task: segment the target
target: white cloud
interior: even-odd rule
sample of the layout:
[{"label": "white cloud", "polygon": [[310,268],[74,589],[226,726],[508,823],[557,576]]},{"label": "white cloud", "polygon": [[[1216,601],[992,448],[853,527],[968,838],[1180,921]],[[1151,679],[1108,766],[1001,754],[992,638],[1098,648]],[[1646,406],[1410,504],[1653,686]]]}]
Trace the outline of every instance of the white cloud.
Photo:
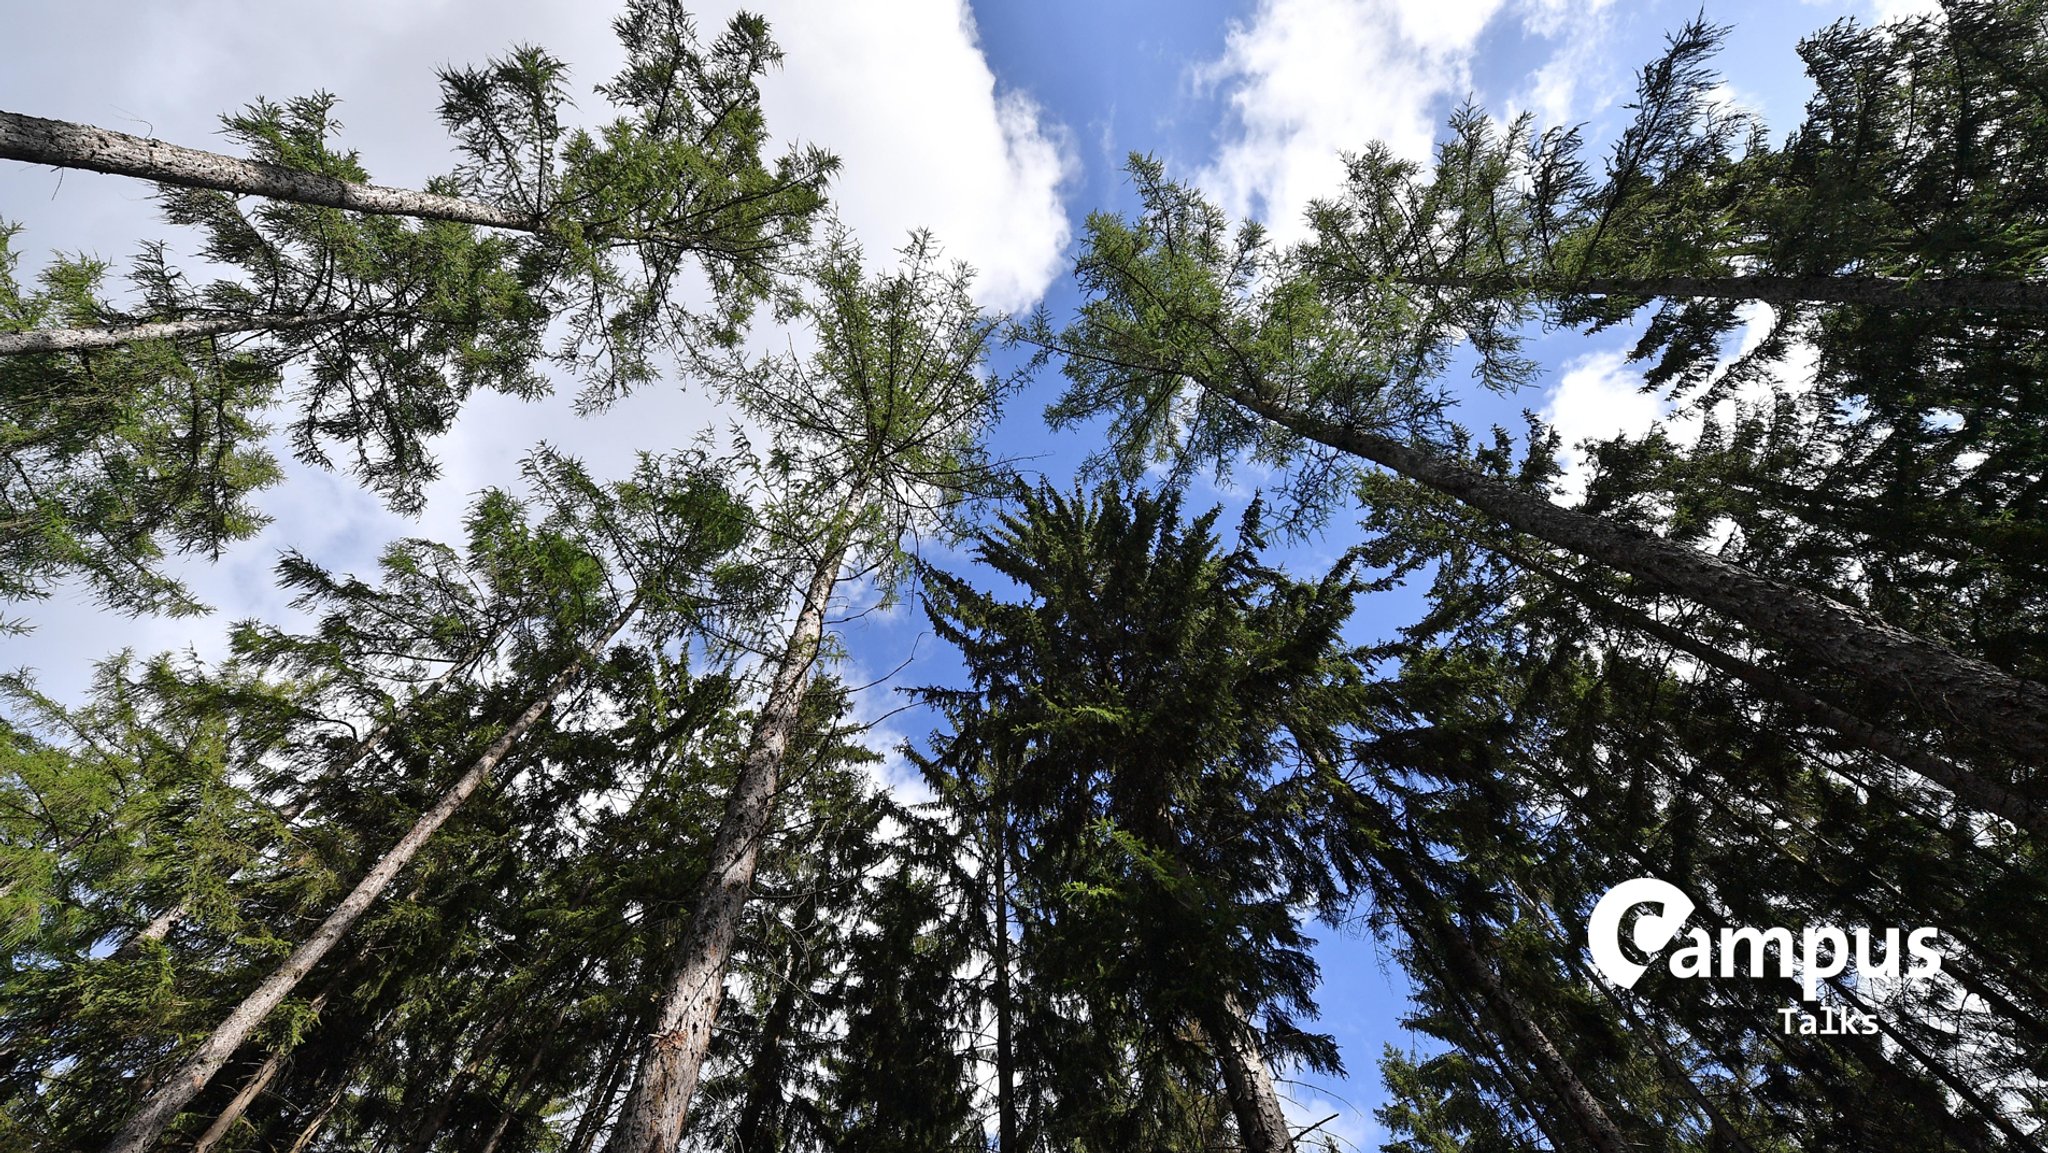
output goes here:
[{"label": "white cloud", "polygon": [[1584,86],[1597,85],[1604,90],[1599,94],[1604,103],[1614,72],[1609,49],[1611,0],[1524,0],[1519,9],[1524,29],[1531,34],[1558,42],[1551,58],[1531,74],[1509,102],[1511,108],[1535,113],[1538,130],[1569,126],[1584,116],[1579,110],[1579,97]]},{"label": "white cloud", "polygon": [[1623,352],[1611,351],[1586,355],[1568,362],[1565,371],[1539,413],[1559,434],[1564,444],[1560,459],[1566,470],[1559,489],[1573,502],[1582,497],[1591,472],[1588,457],[1578,446],[1587,441],[1603,441],[1619,435],[1642,436],[1655,425],[1664,407],[1656,396],[1640,392],[1641,375],[1628,368]]},{"label": "white cloud", "polygon": [[1431,6],[1423,0],[1262,0],[1250,21],[1231,27],[1223,56],[1197,70],[1197,82],[1225,90],[1234,129],[1214,160],[1197,178],[1233,216],[1261,218],[1284,240],[1304,232],[1301,214],[1309,200],[1338,191],[1344,174],[1340,154],[1382,140],[1400,156],[1426,161],[1435,135],[1437,102],[1468,84],[1470,49],[1502,0],[1451,0]]},{"label": "white cloud", "polygon": [[763,84],[770,125],[837,151],[845,165],[834,190],[840,211],[874,254],[898,248],[911,228],[929,227],[950,255],[979,269],[978,296],[993,308],[1018,309],[1034,302],[1061,270],[1069,232],[1060,191],[1076,164],[1067,130],[1045,121],[1041,108],[1025,93],[1000,90],[982,53],[966,0],[903,0],[883,20],[863,5],[786,2],[761,5],[787,55],[787,65]]},{"label": "white cloud", "polygon": [[[415,186],[455,163],[438,117],[438,66],[477,64],[517,43],[540,44],[568,62],[576,117],[595,122],[608,108],[589,88],[615,74],[622,58],[607,9],[523,0],[394,0],[316,7],[219,0],[135,9],[99,1],[26,10],[11,22],[0,74],[0,108],[105,125],[201,147],[218,147],[217,118],[263,95],[277,100],[325,89],[341,96],[342,137],[380,183]],[[981,51],[966,0],[903,0],[883,20],[860,6],[768,0],[760,4],[787,59],[762,82],[773,155],[794,142],[821,143],[845,162],[833,190],[839,213],[881,265],[917,226],[930,227],[950,257],[977,265],[979,298],[998,309],[1031,304],[1059,272],[1069,232],[1060,190],[1073,166],[1067,136],[1024,93],[1001,90]],[[531,404],[494,396],[472,398],[455,430],[432,446],[444,470],[418,523],[397,518],[346,479],[299,467],[259,501],[277,520],[261,537],[235,545],[221,562],[179,566],[217,613],[202,620],[133,620],[106,613],[68,589],[51,602],[0,608],[39,623],[36,635],[6,642],[0,666],[35,665],[55,692],[76,691],[90,661],[127,644],[144,651],[194,644],[217,653],[227,622],[254,614],[277,620],[283,609],[269,576],[279,549],[295,546],[336,567],[365,573],[384,544],[401,535],[454,538],[471,495],[488,485],[517,486],[516,463],[542,438],[586,459],[599,477],[623,476],[636,449],[677,450],[724,414],[696,388],[664,381],[593,419],[570,415],[571,385],[550,401]],[[166,236],[147,186],[129,179],[0,163],[0,217],[22,221],[23,272],[42,266],[39,250],[90,251],[122,265],[144,240]],[[694,6],[704,36],[716,36],[737,5]]]},{"label": "white cloud", "polygon": [[1940,0],[1872,0],[1870,7],[1873,21],[1886,22],[1924,15],[1936,15],[1942,12]]},{"label": "white cloud", "polygon": [[[1197,84],[1224,92],[1229,110],[1228,131],[1215,157],[1196,178],[1234,216],[1260,218],[1284,241],[1305,235],[1302,213],[1309,200],[1338,192],[1344,172],[1340,156],[1380,140],[1401,157],[1428,160],[1446,105],[1471,93],[1471,63],[1482,34],[1507,5],[1506,0],[1261,0],[1250,20],[1232,25],[1222,56],[1194,70]],[[1604,11],[1612,0],[1523,0],[1515,6],[1523,31],[1546,38],[1568,33],[1552,61],[1530,78],[1529,93],[1516,102],[1560,120],[1568,116],[1577,81],[1604,41]]]}]

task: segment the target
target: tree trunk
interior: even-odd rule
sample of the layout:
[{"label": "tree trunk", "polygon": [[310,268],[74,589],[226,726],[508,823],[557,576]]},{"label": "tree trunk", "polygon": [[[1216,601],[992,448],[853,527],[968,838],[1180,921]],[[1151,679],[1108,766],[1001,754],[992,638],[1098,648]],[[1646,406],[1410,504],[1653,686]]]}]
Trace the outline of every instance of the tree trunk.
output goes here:
[{"label": "tree trunk", "polygon": [[601,637],[562,670],[450,788],[380,860],[318,928],[224,1020],[192,1056],[144,1102],[107,1148],[107,1153],[143,1153],[185,1105],[200,1092],[246,1038],[287,995],[327,955],[431,837],[481,785],[491,771],[580,676],[586,662],[595,657],[638,608],[635,601],[602,632]]},{"label": "tree trunk", "polygon": [[1881,756],[1949,791],[1968,808],[1998,816],[2037,836],[2048,836],[2048,816],[2038,802],[1999,782],[1935,756],[1817,696],[1776,673],[1703,642],[1680,629],[1592,590],[1588,585],[1510,550],[1498,550],[1515,564],[1548,578],[1595,612],[1657,640],[1743,682],[1766,697],[1833,731],[1849,742]]},{"label": "tree trunk", "polygon": [[621,1117],[606,1148],[611,1153],[672,1153],[677,1148],[722,999],[724,978],[737,928],[751,889],[760,843],[769,831],[784,752],[796,724],[804,692],[822,638],[824,615],[846,550],[842,530],[835,526],[832,539],[811,576],[799,614],[777,666],[749,748],[713,845],[709,870],[693,904],[652,1038]]},{"label": "tree trunk", "polygon": [[1605,1110],[1519,998],[1503,984],[1463,931],[1436,907],[1436,896],[1411,863],[1408,853],[1426,859],[1405,835],[1393,813],[1375,798],[1350,786],[1313,752],[1311,760],[1368,823],[1375,834],[1370,859],[1394,882],[1392,887],[1401,899],[1400,918],[1414,938],[1432,945],[1462,987],[1478,991],[1482,1005],[1505,1031],[1505,1037],[1533,1068],[1588,1149],[1601,1153],[1628,1153],[1631,1148]]},{"label": "tree trunk", "polygon": [[85,125],[0,111],[0,158],[147,179],[158,183],[264,197],[376,215],[393,215],[537,232],[546,227],[540,218],[494,205],[436,194],[350,182],[297,169],[221,155]]},{"label": "tree trunk", "polygon": [[1634,528],[1555,504],[1533,489],[1485,476],[1461,464],[1382,435],[1328,422],[1288,407],[1252,389],[1211,385],[1244,409],[1306,438],[1366,459],[1494,517],[1511,528],[1634,576],[1648,589],[1685,597],[1776,640],[1794,655],[1914,700],[1938,721],[1955,726],[1988,747],[2005,749],[2031,763],[2048,756],[2048,690],[1813,592],[1766,577]]},{"label": "tree trunk", "polygon": [[[290,1050],[281,1048],[270,1052],[263,1064],[222,1111],[194,1145],[192,1153],[208,1153],[223,1138],[280,1071]],[[352,964],[343,966],[343,970],[310,1004],[310,1012],[316,1019],[351,968]]]},{"label": "tree trunk", "polygon": [[[192,897],[188,894],[175,905],[159,914],[140,931],[117,947],[113,955],[122,956],[142,941],[161,941],[190,911]],[[398,717],[394,714],[359,739],[340,760],[327,770],[330,775],[348,769],[377,749],[394,730]],[[456,662],[408,699],[408,706],[439,690],[496,646],[497,637],[493,636],[492,640]],[[282,824],[288,826],[299,819],[311,805],[310,799],[302,797],[275,811]],[[244,869],[237,869],[228,879],[230,884],[242,876]]]},{"label": "tree trunk", "polygon": [[1226,996],[1221,1012],[1204,1028],[1221,1069],[1241,1142],[1248,1153],[1290,1153],[1294,1148],[1291,1129],[1281,1107],[1255,1033],[1235,995]]},{"label": "tree trunk", "polygon": [[311,1143],[346,1093],[348,1081],[344,1079],[336,1088],[328,1100],[308,1122],[298,1135],[289,1149],[289,1153],[302,1153]]},{"label": "tree trunk", "polygon": [[1605,1111],[1519,998],[1506,988],[1462,931],[1442,918],[1418,911],[1418,919],[1425,921],[1425,932],[1448,956],[1454,970],[1480,991],[1483,1002],[1505,1028],[1519,1050],[1529,1060],[1588,1144],[1600,1153],[1628,1153],[1630,1148]]},{"label": "tree trunk", "polygon": [[599,1131],[610,1112],[611,1104],[623,1074],[633,1038],[639,1033],[640,1022],[637,1018],[622,1029],[604,1063],[605,1072],[598,1088],[578,1119],[576,1128],[568,1147],[569,1153],[589,1153]]},{"label": "tree trunk", "polygon": [[1938,308],[2001,312],[2048,312],[2048,281],[2029,279],[1910,278],[1877,276],[1791,276],[1748,274],[1711,277],[1681,276],[1611,278],[1595,277],[1404,277],[1401,282],[1417,286],[1461,289],[1488,296],[1527,291],[1541,296],[1580,295],[1754,301],[1780,306],[1807,303],[1919,309]]},{"label": "tree trunk", "polygon": [[0,333],[0,357],[41,353],[69,353],[109,348],[143,341],[170,340],[248,332],[305,327],[349,318],[350,312],[329,312],[278,316],[220,316],[116,326],[44,329],[13,333]]},{"label": "tree trunk", "polygon": [[992,853],[992,958],[995,969],[993,1004],[996,1021],[996,1088],[998,1103],[998,1153],[1022,1153],[1018,1140],[1018,1114],[1015,1096],[1015,1066],[1012,1016],[1014,1012],[1011,979],[1011,948],[1007,897],[1008,859],[1007,812],[999,809],[996,815],[997,825],[996,844]]}]

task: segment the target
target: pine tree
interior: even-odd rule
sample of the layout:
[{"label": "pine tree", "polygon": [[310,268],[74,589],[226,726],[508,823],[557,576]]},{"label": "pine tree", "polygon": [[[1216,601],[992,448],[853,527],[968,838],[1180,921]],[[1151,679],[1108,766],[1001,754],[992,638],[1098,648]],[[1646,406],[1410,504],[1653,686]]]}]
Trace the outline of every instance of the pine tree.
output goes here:
[{"label": "pine tree", "polygon": [[900,270],[868,278],[851,240],[837,231],[820,247],[806,286],[784,299],[783,310],[813,327],[819,345],[811,357],[775,357],[754,365],[731,359],[722,371],[737,399],[774,437],[767,465],[774,485],[770,530],[775,548],[794,560],[798,584],[796,617],[766,667],[767,683],[749,750],[712,850],[712,868],[679,943],[649,1050],[608,1148],[618,1153],[671,1150],[680,1138],[719,1012],[735,934],[748,903],[761,840],[773,826],[776,791],[792,726],[826,634],[826,616],[850,562],[859,562],[886,588],[904,572],[903,540],[913,531],[943,530],[959,505],[988,492],[994,472],[979,442],[1006,382],[981,375],[992,324],[970,300],[966,269],[943,267],[932,239],[920,233],[904,248]]}]

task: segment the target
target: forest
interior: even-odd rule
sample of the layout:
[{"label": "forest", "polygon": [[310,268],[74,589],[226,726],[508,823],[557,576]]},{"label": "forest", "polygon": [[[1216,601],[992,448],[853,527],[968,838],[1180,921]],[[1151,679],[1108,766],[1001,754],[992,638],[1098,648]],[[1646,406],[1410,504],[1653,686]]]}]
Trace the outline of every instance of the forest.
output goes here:
[{"label": "forest", "polygon": [[[1094,211],[1071,248],[1076,308],[993,313],[936,234],[868,252],[834,213],[835,154],[772,135],[759,84],[786,60],[761,16],[704,28],[675,0],[628,0],[613,26],[626,63],[590,97],[541,46],[439,75],[452,170],[419,189],[382,186],[338,137],[334,96],[258,99],[224,116],[226,150],[0,110],[0,159],[134,183],[178,242],[134,237],[135,262],[21,258],[32,238],[0,218],[0,637],[32,631],[52,597],[86,595],[110,615],[208,613],[177,567],[255,537],[288,458],[344,477],[411,515],[466,404],[489,393],[601,412],[646,389],[696,390],[729,430],[650,428],[621,476],[543,444],[469,505],[458,538],[399,538],[363,573],[285,551],[273,577],[299,616],[234,622],[225,655],[106,653],[83,700],[62,699],[21,668],[0,681],[0,1150],[479,1153],[1318,1151],[1348,1146],[1282,1107],[1294,1071],[1378,1075],[1385,1152],[2022,1153],[2048,1143],[2048,1],[1946,0],[1939,14],[1831,26],[1798,45],[1814,91],[1797,124],[1774,124],[1716,97],[1725,28],[1696,18],[1641,67],[1614,139],[1461,106],[1423,164],[1362,140],[1301,240],[1280,240],[1150,154],[1128,158],[1129,204]],[[1559,432],[1472,418],[1541,378],[1534,338],[1629,331],[1646,389],[1688,419],[1590,446],[1583,491],[1567,487]],[[1317,936],[1368,933],[1406,978],[1417,1049],[1346,1053],[1319,1027]],[[852,705],[849,620],[882,609],[918,616],[955,674],[890,689],[921,735],[892,749]],[[1090,449],[1078,475],[1035,474],[995,434],[1033,381],[1058,382],[1044,424]],[[1386,638],[1358,639],[1363,606],[1405,593],[1422,608]],[[1602,895],[1640,877],[1683,896],[1657,914]],[[1259,496],[1227,514],[1202,494],[1235,477]],[[929,801],[884,786],[887,757],[909,764]]]}]

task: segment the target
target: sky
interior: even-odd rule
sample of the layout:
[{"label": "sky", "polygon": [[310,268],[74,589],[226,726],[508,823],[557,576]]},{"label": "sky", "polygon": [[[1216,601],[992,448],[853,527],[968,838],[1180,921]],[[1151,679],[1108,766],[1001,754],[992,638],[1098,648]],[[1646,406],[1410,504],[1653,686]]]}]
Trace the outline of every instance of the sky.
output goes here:
[{"label": "sky", "polygon": [[[1734,28],[1720,61],[1728,99],[1756,111],[1778,136],[1795,124],[1808,90],[1794,49],[1798,38],[1846,16],[1868,21],[1932,7],[1919,0],[1015,0],[759,0],[786,60],[763,84],[769,129],[780,143],[822,143],[845,163],[833,190],[838,213],[876,259],[921,226],[978,271],[977,299],[993,310],[1049,309],[1057,322],[1077,300],[1065,278],[1087,213],[1130,206],[1125,156],[1148,153],[1213,195],[1233,216],[1260,218],[1283,240],[1302,235],[1301,208],[1338,187],[1341,153],[1380,139],[1402,155],[1425,160],[1449,110],[1469,98],[1499,116],[1531,110],[1541,126],[1581,123],[1601,143],[1623,122],[1634,73],[1694,13]],[[0,2],[0,108],[218,148],[218,117],[254,100],[332,91],[344,132],[376,183],[416,187],[455,163],[437,116],[437,67],[477,64],[519,42],[541,45],[568,62],[580,113],[595,121],[605,103],[589,91],[621,62],[605,4],[534,0],[370,0],[317,6],[248,0],[182,0],[177,4]],[[297,465],[258,501],[274,522],[214,564],[193,560],[178,569],[216,610],[202,619],[134,619],[109,614],[71,587],[38,604],[0,606],[37,624],[29,637],[0,637],[0,668],[33,668],[46,692],[75,697],[98,659],[121,649],[218,651],[226,623],[251,616],[286,624],[293,616],[270,580],[278,552],[291,546],[342,570],[369,573],[379,550],[400,535],[452,539],[472,493],[516,481],[517,461],[540,440],[586,459],[598,475],[623,475],[635,449],[678,447],[725,417],[699,390],[675,384],[645,389],[595,418],[570,416],[566,394],[538,404],[479,395],[436,449],[444,468],[419,519],[398,518],[345,478]],[[1282,1076],[1293,1116],[1355,1148],[1377,1148],[1380,1048],[1427,1048],[1400,1026],[1404,989],[1391,955],[1353,930],[1320,928],[1322,1028],[1339,1041],[1348,1077]],[[0,219],[22,224],[20,276],[32,276],[52,252],[87,252],[123,266],[149,238],[191,246],[157,219],[147,185],[0,161]],[[1480,425],[1536,410],[1572,442],[1645,430],[1663,415],[1624,354],[1632,338],[1623,330],[1593,338],[1562,332],[1535,342],[1546,374],[1522,395],[1471,402],[1465,419]],[[846,681],[867,684],[860,710],[879,719],[895,709],[894,688],[946,676],[948,670],[908,606],[851,625]],[[1050,370],[1010,405],[994,446],[1064,484],[1086,447],[1046,432],[1040,416],[1061,385]],[[1384,631],[1412,616],[1414,601],[1398,594],[1360,608],[1359,631]],[[1347,545],[1342,524],[1296,551],[1304,566]],[[898,716],[877,726],[878,741],[922,738],[919,722]],[[723,26],[734,6],[708,2],[694,9],[707,33]],[[1244,491],[1202,488],[1189,504],[1242,503]]]}]

